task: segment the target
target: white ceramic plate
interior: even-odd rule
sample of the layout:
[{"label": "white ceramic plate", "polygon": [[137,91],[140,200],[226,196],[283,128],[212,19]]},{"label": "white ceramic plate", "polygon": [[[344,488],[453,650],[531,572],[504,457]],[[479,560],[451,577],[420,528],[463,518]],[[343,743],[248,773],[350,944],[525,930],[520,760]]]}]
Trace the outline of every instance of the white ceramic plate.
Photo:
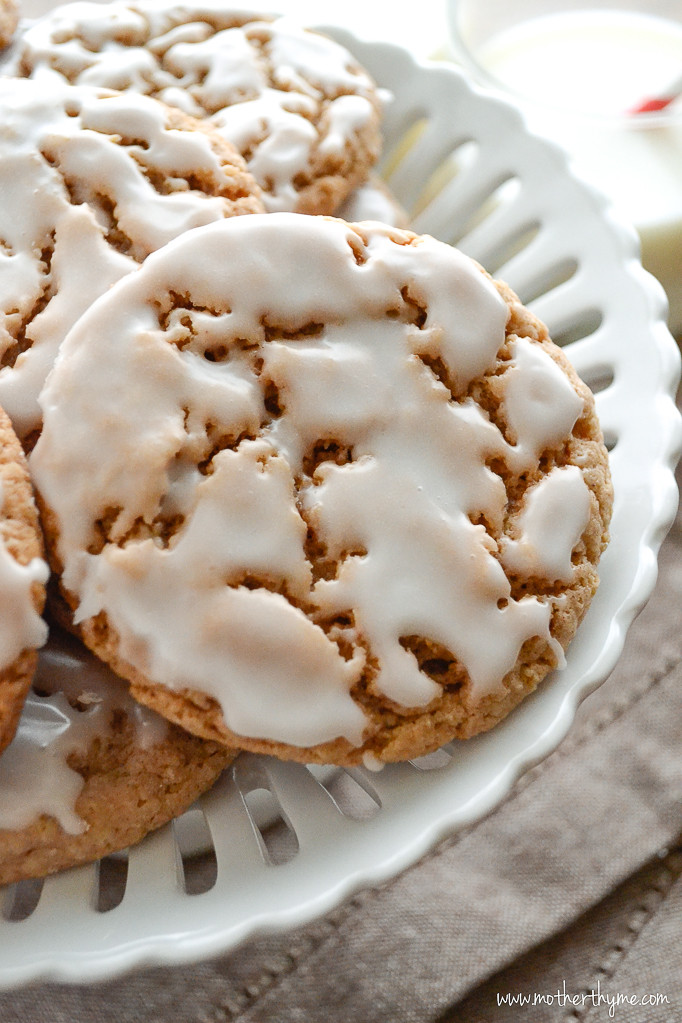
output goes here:
[{"label": "white ceramic plate", "polygon": [[[672,399],[679,370],[679,352],[664,324],[665,304],[662,289],[640,268],[635,233],[616,222],[604,201],[573,177],[560,151],[528,134],[514,109],[473,89],[457,71],[447,66],[420,65],[399,48],[368,43],[333,32],[395,97],[387,112],[385,173],[398,199],[413,214],[415,227],[460,246],[510,283],[545,322],[596,394],[610,453],[615,490],[612,542],[602,563],[602,584],[568,656],[568,664],[491,733],[450,747],[420,763],[391,766],[376,775],[363,770],[323,772],[252,756],[242,758],[188,816],[145,840],[125,857],[69,871],[40,883],[18,885],[6,891],[0,928],[0,985],[8,987],[36,980],[87,982],[112,977],[132,967],[188,961],[218,954],[255,935],[298,926],[327,911],[361,887],[381,882],[414,862],[444,836],[484,815],[504,796],[521,773],[553,750],[568,730],[579,702],[607,676],[619,657],[627,628],[654,588],[657,551],[674,515],[677,497],[672,470],[680,447],[680,421]],[[190,853],[204,849],[204,873],[192,874]]]}]

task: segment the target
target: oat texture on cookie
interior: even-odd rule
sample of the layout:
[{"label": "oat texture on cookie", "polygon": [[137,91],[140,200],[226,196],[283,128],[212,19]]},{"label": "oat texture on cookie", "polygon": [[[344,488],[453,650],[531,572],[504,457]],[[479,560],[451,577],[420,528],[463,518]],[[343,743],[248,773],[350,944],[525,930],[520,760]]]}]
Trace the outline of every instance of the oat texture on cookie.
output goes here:
[{"label": "oat texture on cookie", "polygon": [[79,2],[60,6],[27,28],[16,45],[16,55],[9,66],[12,73],[48,81],[55,78],[150,94],[196,117],[207,117],[240,150],[263,191],[267,210],[325,214],[335,212],[347,194],[365,178],[379,155],[382,97],[371,78],[344,47],[324,35],[305,29],[286,17],[268,17],[232,9],[215,0],[177,4],[169,0],[115,0],[111,3]]},{"label": "oat texture on cookie", "polygon": [[591,395],[540,325],[505,287],[492,281],[472,260],[441,242],[388,227],[282,213],[233,219],[188,234],[156,253],[92,307],[68,336],[41,399],[45,426],[30,461],[40,498],[51,556],[74,621],[85,641],[132,682],[135,695],[199,735],[284,756],[343,763],[404,759],[492,726],[559,664],[597,585],[597,564],[606,540],[610,506],[608,466]]},{"label": "oat texture on cookie", "polygon": [[20,437],[29,447],[41,425],[37,397],[64,335],[93,299],[138,265],[150,253],[184,231],[224,217],[263,210],[257,186],[234,147],[196,121],[150,98],[54,81],[48,86],[27,79],[0,79],[0,103],[3,113],[0,129],[0,401]]},{"label": "oat texture on cookie", "polygon": [[15,732],[23,704],[31,684],[37,657],[36,652],[45,642],[48,630],[42,617],[48,569],[43,557],[43,544],[31,485],[22,448],[6,414],[0,408],[0,752],[7,746]]},{"label": "oat texture on cookie", "polygon": [[126,685],[74,638],[54,628],[41,654],[32,690],[27,699],[17,734],[0,760],[0,885],[44,875],[124,849],[188,808],[215,780],[234,755],[224,748],[189,735],[133,700]]}]

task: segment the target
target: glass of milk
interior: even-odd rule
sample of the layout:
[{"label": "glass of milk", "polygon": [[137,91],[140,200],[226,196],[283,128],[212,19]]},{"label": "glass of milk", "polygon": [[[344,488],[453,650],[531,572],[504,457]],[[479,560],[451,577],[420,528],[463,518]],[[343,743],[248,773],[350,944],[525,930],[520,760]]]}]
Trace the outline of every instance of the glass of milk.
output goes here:
[{"label": "glass of milk", "polygon": [[[449,0],[449,20],[453,55],[480,83],[503,93],[522,108],[530,128],[555,140],[570,152],[576,171],[610,197],[620,213],[635,225],[641,238],[643,265],[661,281],[669,297],[671,331],[682,339],[682,98],[664,102],[682,92],[682,0],[621,0],[594,2],[539,0]],[[650,100],[661,109],[633,112]]]}]

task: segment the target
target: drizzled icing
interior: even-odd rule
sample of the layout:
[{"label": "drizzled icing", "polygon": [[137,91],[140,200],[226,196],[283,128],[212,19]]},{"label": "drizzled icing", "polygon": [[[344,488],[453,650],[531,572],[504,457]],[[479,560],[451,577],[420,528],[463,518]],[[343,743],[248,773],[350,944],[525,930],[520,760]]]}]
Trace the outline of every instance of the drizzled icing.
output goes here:
[{"label": "drizzled icing", "polygon": [[[55,79],[47,89],[35,81],[0,79],[0,102],[3,112],[0,134],[0,351],[17,356],[0,370],[0,402],[22,438],[40,425],[37,397],[64,334],[91,302],[154,250],[186,230],[224,217],[234,211],[227,197],[234,168],[224,168],[203,131],[168,131],[165,108],[151,99],[133,94],[114,95],[86,87],[70,86]],[[192,183],[205,178],[217,194],[205,194]],[[252,209],[261,208],[254,198]]]},{"label": "drizzled icing", "polygon": [[136,743],[143,748],[154,746],[165,738],[168,727],[162,718],[137,704],[128,694],[126,685],[104,665],[68,637],[53,632],[46,647],[41,651],[33,690],[27,698],[16,735],[0,759],[0,829],[17,830],[28,826],[42,814],[54,817],[66,833],[81,834],[87,827],[74,808],[84,784],[82,776],[68,766],[67,759],[74,752],[86,752],[95,737],[105,737],[110,730],[113,711],[122,711],[134,725]]},{"label": "drizzled icing", "polygon": [[506,373],[504,379],[504,405],[507,424],[516,441],[510,463],[518,472],[534,467],[543,448],[558,445],[569,435],[583,407],[583,402],[559,366],[538,347],[525,338],[518,338],[512,343],[513,365]]},{"label": "drizzled icing", "polygon": [[591,506],[590,492],[577,465],[553,469],[546,477],[527,491],[518,520],[520,539],[505,539],[502,550],[502,563],[506,569],[523,577],[540,576],[550,581],[570,583],[574,573],[571,555],[589,522]]},{"label": "drizzled icing", "polygon": [[[40,558],[33,558],[24,566],[12,556],[5,543],[0,526],[0,669],[5,669],[15,661],[23,651],[37,649],[44,643],[47,635],[47,626],[36,609],[33,590],[36,585],[43,586],[47,582],[48,570],[46,563]],[[0,482],[0,514],[4,505],[4,493]]]},{"label": "drizzled icing", "polygon": [[[156,254],[89,311],[68,337],[42,397],[45,427],[30,461],[37,485],[58,519],[64,585],[77,596],[79,622],[104,611],[120,638],[120,655],[154,682],[206,691],[217,700],[232,731],[304,746],[343,736],[360,745],[367,720],[349,692],[368,669],[368,653],[376,667],[374,690],[405,706],[422,707],[441,691],[401,640],[421,635],[448,648],[463,664],[479,697],[496,689],[528,638],[540,636],[562,657],[550,634],[551,598],[513,597],[496,542],[479,520],[502,530],[507,500],[504,481],[486,465],[494,458],[534,465],[557,428],[546,420],[546,406],[561,408],[562,431],[570,432],[583,404],[542,346],[518,341],[506,368],[501,410],[515,423],[516,443],[510,442],[466,392],[471,382],[493,367],[505,337],[507,307],[490,281],[460,252],[428,237],[418,239],[375,223],[355,227],[329,219],[273,214],[241,218],[193,232]],[[533,570],[553,569],[557,555],[545,532],[545,507],[559,485],[552,481],[533,498],[520,523],[524,550],[533,550]],[[580,503],[586,486],[579,471],[560,476],[561,501]],[[534,379],[524,420],[517,415],[527,365]],[[305,544],[309,526],[322,546],[323,571]],[[573,527],[559,534],[562,566],[575,542]],[[344,456],[320,461],[313,453],[335,441]],[[98,543],[97,520],[106,517],[110,542]],[[187,296],[176,311],[169,296]]]},{"label": "drizzled icing", "polygon": [[194,116],[210,116],[223,133],[247,158],[249,168],[263,188],[268,211],[298,209],[297,178],[313,174],[318,152],[337,163],[376,118],[380,98],[372,81],[342,46],[283,17],[270,21],[224,7],[220,2],[175,3],[133,0],[106,4],[82,2],[63,5],[28,28],[19,43],[12,71],[43,79],[56,75],[80,82],[152,94]]}]

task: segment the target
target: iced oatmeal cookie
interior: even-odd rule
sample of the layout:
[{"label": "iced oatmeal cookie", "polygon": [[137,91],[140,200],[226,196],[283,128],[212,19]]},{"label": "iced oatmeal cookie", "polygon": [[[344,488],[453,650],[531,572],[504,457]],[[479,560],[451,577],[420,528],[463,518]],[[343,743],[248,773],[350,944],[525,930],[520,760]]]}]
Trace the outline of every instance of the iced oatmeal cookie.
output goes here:
[{"label": "iced oatmeal cookie", "polygon": [[0,79],[0,196],[0,402],[27,448],[41,425],[37,397],[65,333],[96,296],[139,265],[148,254],[186,230],[226,217],[263,210],[258,188],[239,154],[219,135],[188,116],[149,97],[70,85],[56,80],[48,85],[24,79]]},{"label": "iced oatmeal cookie", "polygon": [[193,737],[132,700],[127,686],[72,637],[53,631],[42,653],[33,688],[28,697],[15,739],[0,759],[0,884],[47,875],[128,847],[184,811],[212,784],[235,755],[219,745]]},{"label": "iced oatmeal cookie", "polygon": [[597,586],[597,564],[607,540],[611,495],[607,458],[591,394],[543,328],[508,289],[457,250],[434,239],[376,224],[270,213],[210,225],[169,244],[92,306],[68,336],[41,399],[45,426],[30,461],[40,498],[53,566],[84,642],[131,681],[134,696],[195,733],[244,748],[302,760],[346,764],[407,759],[493,726],[559,665]]},{"label": "iced oatmeal cookie", "polygon": [[245,155],[249,168],[261,186],[268,211],[289,210],[306,213],[333,213],[356,184],[364,180],[379,154],[382,99],[372,79],[345,48],[321,34],[303,28],[285,17],[276,18],[232,9],[217,0],[177,3],[168,0],[115,0],[111,3],[79,2],[60,6],[31,25],[19,39],[10,71],[48,81],[51,77],[150,94],[197,117],[207,117]]},{"label": "iced oatmeal cookie", "polygon": [[41,617],[48,571],[43,556],[42,538],[23,450],[6,414],[0,409],[0,752],[6,747],[14,735],[24,701],[30,687],[37,659],[37,650],[45,641],[47,628]]}]

